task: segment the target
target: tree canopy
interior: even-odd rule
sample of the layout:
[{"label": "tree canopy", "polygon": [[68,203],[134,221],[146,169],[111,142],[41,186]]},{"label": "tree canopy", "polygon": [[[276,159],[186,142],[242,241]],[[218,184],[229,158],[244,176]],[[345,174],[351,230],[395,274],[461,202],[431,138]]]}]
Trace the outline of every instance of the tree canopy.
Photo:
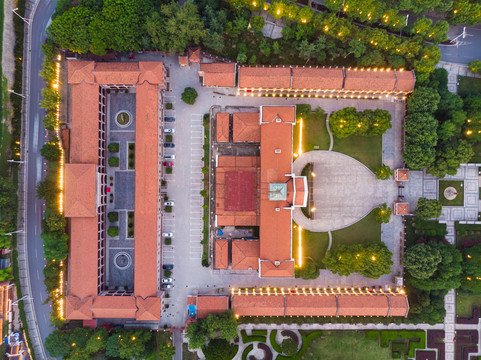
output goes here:
[{"label": "tree canopy", "polygon": [[462,253],[463,260],[462,264],[462,268],[461,285],[462,289],[476,294],[481,294],[481,244],[477,244],[473,246],[468,248],[463,248]]},{"label": "tree canopy", "polygon": [[412,276],[419,279],[426,279],[432,276],[437,269],[438,264],[442,261],[441,254],[438,249],[429,246],[423,243],[419,243],[407,249],[403,257],[403,264],[405,268],[410,274]]},{"label": "tree canopy", "polygon": [[232,340],[237,337],[238,329],[238,323],[232,311],[225,311],[227,312],[217,315],[213,314],[209,314],[207,318],[199,320],[198,321],[189,323],[186,329],[186,336],[189,340],[189,347],[193,349],[202,348],[209,339],[219,338],[228,341]]},{"label": "tree canopy", "polygon": [[336,137],[340,138],[344,138],[354,134],[365,136],[372,136],[381,135],[391,128],[391,116],[389,112],[381,109],[371,110],[368,109],[358,113],[354,107],[347,107],[336,112],[331,115],[329,121],[331,130]]},{"label": "tree canopy", "polygon": [[206,360],[232,360],[238,351],[238,345],[232,344],[228,341],[223,339],[211,339],[207,345],[203,347],[203,351]]}]

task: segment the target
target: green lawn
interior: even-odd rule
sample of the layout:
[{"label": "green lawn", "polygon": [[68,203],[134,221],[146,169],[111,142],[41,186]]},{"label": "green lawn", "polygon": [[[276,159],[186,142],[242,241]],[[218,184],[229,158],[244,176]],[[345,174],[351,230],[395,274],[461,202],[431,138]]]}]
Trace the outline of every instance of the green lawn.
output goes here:
[{"label": "green lawn", "polygon": [[363,332],[343,331],[323,331],[323,335],[312,340],[305,353],[302,359],[316,360],[320,359],[333,360],[384,360],[391,359],[389,348],[381,348],[377,340],[366,338]]},{"label": "green lawn", "polygon": [[375,214],[376,210],[374,209],[371,213],[356,223],[346,228],[332,232],[333,241],[332,247],[333,249],[340,244],[356,244],[366,242],[377,242],[381,241],[381,225],[377,222],[375,218]]},{"label": "green lawn", "polygon": [[[326,115],[320,111],[316,112],[313,112],[309,115],[303,117],[302,145],[302,151],[307,152],[315,149],[318,150],[328,150],[330,141],[328,133],[326,129]],[[299,142],[300,122],[299,119],[293,129],[293,152],[297,153],[299,149]]]},{"label": "green lawn", "polygon": [[199,359],[196,353],[189,352],[188,349],[188,345],[185,343],[183,343],[182,348],[182,359],[185,360],[195,360]]},{"label": "green lawn", "polygon": [[[439,200],[443,206],[463,206],[464,202],[464,181],[444,180],[439,180]],[[447,187],[454,187],[458,193],[455,199],[449,200],[444,196],[444,192]]]},{"label": "green lawn", "polygon": [[[307,259],[312,259],[323,268],[322,261],[324,257],[328,247],[329,242],[329,238],[327,233],[312,232],[306,230],[302,230],[302,243],[303,263],[305,263]],[[297,226],[293,229],[292,256],[297,264],[298,258],[298,230]]]},{"label": "green lawn", "polygon": [[481,306],[481,295],[469,295],[465,294],[457,293],[456,300],[456,315],[463,317],[470,317],[472,314],[472,309],[477,306]]},{"label": "green lawn", "polygon": [[334,142],[333,151],[341,152],[354,158],[366,165],[371,171],[373,171],[382,165],[382,136],[362,136],[352,135],[348,137],[341,139],[334,137]]},{"label": "green lawn", "polygon": [[481,80],[480,78],[476,78],[459,76],[458,79],[459,83],[458,88],[458,93],[462,93],[467,90],[474,91],[472,90],[481,92]]}]

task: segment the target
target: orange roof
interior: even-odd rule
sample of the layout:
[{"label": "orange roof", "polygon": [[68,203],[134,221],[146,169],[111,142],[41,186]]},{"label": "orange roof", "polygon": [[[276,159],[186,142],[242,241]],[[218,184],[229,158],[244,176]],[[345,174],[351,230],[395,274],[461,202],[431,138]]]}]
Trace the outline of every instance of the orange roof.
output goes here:
[{"label": "orange roof", "polygon": [[[296,107],[291,105],[292,106],[261,106],[261,113],[262,123],[286,123],[295,124],[296,120]],[[292,145],[292,140],[290,142]],[[292,138],[292,136],[289,137]]]},{"label": "orange roof", "polygon": [[140,297],[136,297],[136,305],[138,309],[136,313],[136,320],[141,321],[160,321],[161,317],[161,297],[149,297],[145,299]]},{"label": "orange roof", "polygon": [[98,296],[94,298],[91,308],[94,318],[136,318],[137,307],[136,304],[136,298],[133,296]]},{"label": "orange roof", "polygon": [[93,297],[87,297],[83,299],[73,296],[67,296],[65,299],[65,318],[68,320],[87,320],[92,319],[92,312],[90,308],[93,302]]},{"label": "orange roof", "polygon": [[253,269],[258,270],[259,264],[259,241],[245,240],[232,240],[232,269]]},{"label": "orange roof", "polygon": [[197,48],[189,48],[188,51],[188,57],[190,62],[200,62],[201,60],[201,54],[200,47],[195,47]]},{"label": "orange roof", "polygon": [[397,78],[396,87],[395,91],[401,91],[410,92],[414,90],[415,82],[415,78],[414,71],[403,71],[397,70],[396,73]]},{"label": "orange roof", "polygon": [[202,63],[200,66],[200,71],[203,72],[203,85],[206,86],[235,87],[235,77],[236,63]]},{"label": "orange roof", "polygon": [[141,84],[145,81],[152,85],[160,85],[160,86],[164,85],[164,81],[165,73],[163,63],[158,61],[141,61],[139,63],[140,75],[138,83]]},{"label": "orange roof", "polygon": [[390,307],[389,316],[407,316],[409,308],[408,307],[408,301],[407,296],[393,295],[389,295],[389,301]]},{"label": "orange roof", "polygon": [[201,319],[206,317],[210,314],[219,314],[223,313],[228,310],[229,300],[228,296],[198,296],[197,303],[197,318]]},{"label": "orange roof", "polygon": [[70,246],[69,269],[69,275],[70,295],[82,298],[89,296],[96,296],[98,292],[97,283],[98,276],[97,272],[98,266],[98,218],[97,216],[86,218],[70,218]]},{"label": "orange roof", "polygon": [[394,214],[397,215],[405,215],[409,214],[408,203],[395,203],[394,206]]},{"label": "orange roof", "polygon": [[228,240],[222,239],[217,239],[215,242],[215,269],[227,269],[228,267]]},{"label": "orange roof", "polygon": [[182,66],[187,66],[188,64],[188,57],[185,55],[179,55],[179,65]]},{"label": "orange roof", "polygon": [[305,186],[307,182],[307,178],[305,177],[296,177],[295,180],[295,189],[296,193],[294,201],[294,205],[300,206],[304,206],[307,202],[307,194],[308,190]]},{"label": "orange roof", "polygon": [[216,138],[217,142],[228,142],[229,140],[229,114],[227,113],[217,113],[216,116]]},{"label": "orange roof", "polygon": [[187,299],[187,305],[196,305],[197,303],[197,297],[193,296],[188,296]]},{"label": "orange roof", "polygon": [[97,165],[93,164],[65,164],[65,174],[64,205],[64,215],[67,217],[93,217],[97,215],[96,195],[97,185]]},{"label": "orange roof", "polygon": [[409,170],[405,169],[396,169],[395,172],[395,180],[398,181],[408,181],[409,179]]},{"label": "orange roof", "polygon": [[358,70],[350,69],[345,69],[345,75],[344,90],[349,90],[358,91],[362,90],[367,91],[394,91],[396,83],[396,75],[394,71],[383,71],[371,69],[362,69]]},{"label": "orange roof", "polygon": [[282,296],[238,295],[233,295],[232,300],[232,307],[235,315],[244,316],[284,316],[284,297]]},{"label": "orange roof", "polygon": [[365,296],[343,295],[338,295],[338,316],[388,316],[389,305],[388,304],[387,296]]},{"label": "orange roof", "polygon": [[85,83],[80,84],[73,84],[71,92],[72,99],[71,104],[71,150],[70,155],[72,163],[80,163],[97,164],[99,156],[98,153],[99,129],[99,84],[90,85]]},{"label": "orange roof", "polygon": [[68,67],[68,84],[78,84],[82,82],[90,83],[91,84],[95,82],[95,78],[92,72],[95,65],[94,61],[69,60],[67,63]]},{"label": "orange roof", "polygon": [[[294,277],[294,260],[282,261],[277,266],[274,262],[266,260],[261,260],[261,264],[260,277]],[[261,236],[261,251],[262,249],[262,234]]]},{"label": "orange roof", "polygon": [[257,186],[256,171],[227,171],[225,174],[225,200],[224,209],[227,211],[255,211],[257,207]]},{"label": "orange roof", "polygon": [[292,67],[292,89],[320,89],[341,90],[343,87],[344,76],[342,68],[312,68]]},{"label": "orange roof", "polygon": [[233,142],[260,142],[260,132],[259,113],[233,113]]},{"label": "orange roof", "polygon": [[135,170],[135,215],[135,256],[134,287],[135,295],[143,297],[157,296],[158,268],[157,260],[158,254],[157,242],[158,230],[158,165],[158,87],[145,83],[136,87],[136,127]]},{"label": "orange roof", "polygon": [[286,296],[286,303],[285,316],[336,316],[337,310],[336,296],[313,296],[309,295],[307,296],[300,294],[302,295],[290,295]]},{"label": "orange roof", "polygon": [[239,87],[244,88],[282,88],[287,89],[291,87],[291,69],[288,67],[240,67],[239,72]]},{"label": "orange roof", "polygon": [[95,67],[93,73],[98,84],[115,85],[132,85],[137,83],[139,78],[139,64],[135,62],[101,62],[99,63],[95,63]]}]

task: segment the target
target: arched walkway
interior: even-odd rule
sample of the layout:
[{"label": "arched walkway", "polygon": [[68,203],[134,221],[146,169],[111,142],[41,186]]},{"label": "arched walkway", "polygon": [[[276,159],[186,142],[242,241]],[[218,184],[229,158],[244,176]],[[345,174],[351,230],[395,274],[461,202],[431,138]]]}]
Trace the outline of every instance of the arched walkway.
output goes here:
[{"label": "arched walkway", "polygon": [[314,215],[314,219],[307,219],[298,207],[293,212],[293,220],[304,229],[316,232],[324,232],[337,230],[351,225],[363,218],[374,208],[383,202],[384,183],[375,179],[375,175],[363,164],[357,160],[344,154],[332,151],[323,151],[315,150],[303,154],[295,161],[293,166],[295,175],[299,175],[307,163],[313,163],[313,170],[316,175],[313,179],[313,205],[316,209]]}]

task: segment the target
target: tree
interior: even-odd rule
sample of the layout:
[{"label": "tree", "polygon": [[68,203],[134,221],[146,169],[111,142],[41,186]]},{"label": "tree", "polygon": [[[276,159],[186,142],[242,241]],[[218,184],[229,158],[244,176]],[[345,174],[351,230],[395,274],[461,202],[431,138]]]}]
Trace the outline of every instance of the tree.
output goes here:
[{"label": "tree", "polygon": [[10,178],[6,177],[0,177],[0,208],[12,208],[15,200],[15,187],[12,182]]},{"label": "tree", "polygon": [[302,7],[297,14],[296,20],[297,22],[302,24],[311,23],[312,20],[315,14],[315,12],[312,8],[308,7]]},{"label": "tree", "polygon": [[46,228],[46,229],[43,230],[50,233],[57,232],[63,233],[65,229],[66,223],[66,221],[63,215],[59,212],[53,209],[49,208],[48,207],[45,211],[44,216],[44,220]]},{"label": "tree", "polygon": [[414,69],[418,72],[430,73],[435,70],[435,65],[439,63],[441,56],[440,48],[434,45],[423,47],[419,55],[419,59],[413,61],[413,65]]},{"label": "tree", "polygon": [[263,27],[264,27],[265,21],[264,17],[260,16],[252,16],[250,20],[250,27],[255,31],[262,31]]},{"label": "tree", "polygon": [[447,33],[449,29],[449,25],[448,22],[444,21],[437,21],[432,27],[429,32],[428,36],[428,40],[432,41],[434,44],[438,44],[447,40],[448,40],[448,36]]},{"label": "tree", "polygon": [[172,360],[175,355],[175,349],[177,349],[169,344],[165,344],[161,346],[156,355],[154,353],[155,358],[152,358],[152,360]]},{"label": "tree", "polygon": [[287,338],[282,341],[281,345],[282,353],[289,357],[291,357],[297,354],[298,348],[299,347],[297,342],[291,338]]},{"label": "tree", "polygon": [[53,131],[56,127],[58,124],[57,118],[53,112],[48,112],[43,119],[43,124],[46,130]]},{"label": "tree", "polygon": [[49,27],[49,30],[52,34],[56,43],[62,47],[78,53],[84,53],[88,51],[90,46],[91,40],[88,28],[92,18],[93,12],[89,8],[81,6],[75,6],[54,19]]},{"label": "tree", "polygon": [[392,208],[388,207],[386,203],[384,203],[379,205],[379,207],[375,210],[377,210],[376,215],[376,221],[380,223],[389,223],[392,213]]},{"label": "tree", "polygon": [[365,44],[361,41],[357,39],[354,39],[349,42],[348,47],[348,54],[344,57],[346,57],[350,54],[353,54],[355,58],[359,58],[366,52],[366,48]]},{"label": "tree", "polygon": [[474,154],[471,144],[464,140],[461,140],[456,142],[446,141],[437,146],[436,153],[437,155],[435,161],[431,166],[427,168],[427,173],[431,174],[442,179],[446,174],[455,175],[461,163],[468,163]]},{"label": "tree", "polygon": [[421,16],[416,19],[416,21],[408,26],[408,32],[412,34],[412,35],[416,35],[417,34],[422,36],[425,37],[427,36],[431,28],[432,24],[432,20],[423,16]]},{"label": "tree", "polygon": [[463,290],[468,291],[472,293],[477,294],[481,293],[481,244],[477,244],[473,246],[468,248],[463,248],[462,252],[463,260],[462,265],[463,271],[461,277],[461,286]]},{"label": "tree", "polygon": [[181,94],[181,98],[186,104],[193,105],[198,95],[197,91],[193,88],[192,87],[188,87],[186,88],[185,88],[183,93]]},{"label": "tree", "polygon": [[269,56],[271,53],[271,48],[269,44],[266,40],[262,40],[259,45],[259,49],[267,56]]},{"label": "tree", "polygon": [[414,91],[410,97],[407,102],[407,110],[408,114],[418,112],[424,112],[433,113],[437,111],[438,105],[440,101],[440,96],[438,92],[434,89],[427,87],[418,87]]},{"label": "tree", "polygon": [[[58,187],[58,184],[52,179],[47,178],[44,180],[39,182],[36,189],[37,193],[37,197],[40,199],[45,199],[48,203],[51,202],[55,201],[60,191]],[[2,197],[0,195],[0,206]]]},{"label": "tree", "polygon": [[426,279],[431,277],[437,269],[438,264],[442,261],[441,253],[436,249],[429,246],[423,243],[419,243],[407,249],[403,257],[403,264],[405,268],[409,273],[412,276],[419,279]]},{"label": "tree", "polygon": [[441,216],[442,210],[442,206],[439,200],[433,199],[429,199],[422,197],[418,199],[417,205],[417,209],[413,212],[422,219],[425,220],[433,218],[437,218]]},{"label": "tree", "polygon": [[479,23],[481,15],[481,4],[477,2],[473,2],[468,0],[456,0],[453,2],[453,6],[447,17],[448,22],[452,25],[464,24],[465,23],[470,26],[474,26],[475,24]]},{"label": "tree", "polygon": [[14,279],[14,277],[12,274],[12,268],[10,267],[4,269],[0,269],[0,281],[10,281]]},{"label": "tree", "polygon": [[48,335],[45,341],[45,345],[46,349],[50,355],[50,356],[63,358],[63,357],[67,356],[71,348],[70,343],[69,345],[68,339],[64,332],[59,330],[55,330]]},{"label": "tree", "polygon": [[468,63],[469,70],[473,73],[476,73],[481,72],[481,60],[477,59]]},{"label": "tree", "polygon": [[54,263],[50,263],[45,266],[43,270],[44,279],[44,283],[47,289],[47,292],[50,293],[54,291],[58,288],[60,279],[60,269],[59,264],[60,263],[56,262]]},{"label": "tree", "polygon": [[60,147],[60,145],[58,139],[45,143],[40,150],[42,156],[47,160],[50,161],[59,161],[62,153]]},{"label": "tree", "polygon": [[391,176],[395,175],[394,174],[391,168],[388,166],[384,164],[382,164],[382,166],[375,169],[374,174],[375,172],[376,179],[381,180],[389,180]]},{"label": "tree", "polygon": [[238,329],[238,323],[232,311],[225,311],[227,312],[217,315],[213,314],[209,314],[207,318],[188,324],[186,331],[186,336],[189,340],[189,348],[196,349],[203,347],[208,339],[215,339],[218,333],[218,338],[228,341],[230,341],[237,337]]},{"label": "tree", "polygon": [[435,160],[436,153],[434,148],[424,147],[420,145],[409,142],[408,141],[402,154],[403,160],[406,164],[407,168],[414,170],[419,170],[427,167],[431,165]]},{"label": "tree", "polygon": [[107,232],[110,237],[114,237],[118,236],[119,231],[117,226],[111,226],[109,227]]},{"label": "tree", "polygon": [[58,105],[60,101],[60,96],[56,90],[51,88],[43,88],[41,91],[42,96],[42,100],[40,102],[40,106],[46,110],[51,112],[56,111]]},{"label": "tree", "polygon": [[198,349],[204,346],[207,338],[204,330],[202,324],[203,321],[198,321],[196,322],[191,322],[187,325],[186,330],[186,337],[188,338],[189,342],[189,347],[192,349]]},{"label": "tree", "polygon": [[306,261],[305,261],[304,265],[301,267],[296,266],[295,270],[295,274],[296,278],[301,278],[307,280],[311,279],[315,279],[319,277],[319,269],[318,265],[312,260],[310,259]]},{"label": "tree", "polygon": [[141,329],[130,329],[128,330],[118,331],[112,334],[107,341],[106,348],[106,355],[110,357],[118,357],[122,359],[143,358],[146,352],[146,345],[151,338],[151,334],[149,331]]},{"label": "tree", "polygon": [[352,107],[348,107],[337,111],[331,115],[329,121],[331,130],[337,138],[344,138],[349,136],[353,134],[357,131],[357,125],[358,115],[356,109]]},{"label": "tree", "polygon": [[203,352],[206,360],[229,360],[234,358],[238,351],[238,346],[234,344],[231,344],[227,341],[223,339],[211,339],[207,345],[203,347]]},{"label": "tree", "polygon": [[44,243],[44,255],[47,261],[49,262],[54,260],[59,261],[63,260],[67,257],[68,253],[68,247],[67,245],[68,237],[66,234],[50,233],[42,233],[41,237]]}]

